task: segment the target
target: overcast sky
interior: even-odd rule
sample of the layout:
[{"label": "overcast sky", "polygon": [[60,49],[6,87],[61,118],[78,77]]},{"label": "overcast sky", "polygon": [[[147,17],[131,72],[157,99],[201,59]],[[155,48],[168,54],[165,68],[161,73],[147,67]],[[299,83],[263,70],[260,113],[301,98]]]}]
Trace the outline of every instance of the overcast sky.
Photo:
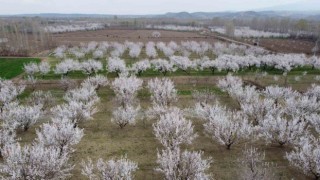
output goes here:
[{"label": "overcast sky", "polygon": [[0,14],[19,14],[42,13],[72,13],[95,14],[158,14],[168,12],[179,12],[183,11],[192,12],[200,12],[198,11],[206,12],[229,11],[235,11],[252,10],[289,4],[301,1],[320,1],[320,0],[0,0]]}]

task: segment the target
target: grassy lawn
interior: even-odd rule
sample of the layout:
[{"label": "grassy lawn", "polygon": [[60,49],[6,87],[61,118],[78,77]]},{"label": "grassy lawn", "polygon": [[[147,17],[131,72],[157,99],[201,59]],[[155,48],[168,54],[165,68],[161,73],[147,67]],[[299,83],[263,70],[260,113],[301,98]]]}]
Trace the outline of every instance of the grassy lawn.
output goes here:
[{"label": "grassy lawn", "polygon": [[17,76],[23,72],[23,64],[31,62],[40,62],[40,59],[36,58],[0,58],[0,76],[1,78],[10,79]]}]

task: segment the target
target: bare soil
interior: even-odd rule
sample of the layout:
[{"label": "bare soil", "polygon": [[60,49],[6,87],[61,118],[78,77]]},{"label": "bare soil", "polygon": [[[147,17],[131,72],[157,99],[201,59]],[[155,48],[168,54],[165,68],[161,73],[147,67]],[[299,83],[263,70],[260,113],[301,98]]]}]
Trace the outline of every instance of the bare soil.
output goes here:
[{"label": "bare soil", "polygon": [[180,32],[176,31],[156,30],[157,31],[161,33],[161,38],[156,38],[152,37],[152,34],[155,30],[132,30],[110,29],[104,29],[106,30],[89,31],[67,32],[68,33],[53,34],[53,40],[59,45],[73,45],[81,43],[79,42],[102,41],[112,41],[123,42],[127,40],[129,41],[138,42],[136,41],[145,42],[152,41],[156,42],[160,41],[167,42],[174,41],[178,42],[183,41],[205,41],[213,43],[217,40],[213,37],[208,37],[204,35],[201,35],[196,32]]},{"label": "bare soil", "polygon": [[[138,170],[135,174],[135,179],[161,179],[165,178],[154,170],[158,166],[156,162],[156,153],[164,148],[157,140],[153,134],[152,125],[156,120],[139,119],[135,125],[128,125],[123,130],[111,122],[112,114],[113,109],[117,107],[114,101],[114,92],[108,87],[99,90],[98,93],[101,99],[99,106],[99,111],[92,120],[80,124],[80,128],[84,128],[85,135],[79,144],[75,147],[76,151],[71,155],[71,162],[75,164],[75,168],[72,172],[73,176],[69,179],[73,180],[86,179],[81,174],[81,169],[80,162],[88,157],[92,158],[95,162],[99,157],[107,160],[123,156],[127,156],[130,160],[137,162],[139,166]],[[239,175],[241,169],[237,160],[241,156],[242,150],[246,147],[254,146],[266,154],[266,161],[275,165],[273,169],[277,179],[287,180],[292,179],[300,179],[311,180],[311,178],[306,176],[300,171],[290,166],[288,162],[284,157],[286,152],[290,152],[293,148],[289,146],[281,147],[275,144],[266,145],[263,141],[250,142],[233,145],[231,150],[226,150],[226,148],[214,141],[204,133],[203,124],[204,122],[198,119],[190,118],[199,137],[190,145],[181,147],[192,151],[204,151],[203,157],[213,157],[214,161],[208,172],[216,179],[226,180],[233,179],[239,179]],[[172,78],[176,86],[179,91],[193,90],[202,87],[215,87],[218,77],[192,77],[183,76]],[[48,81],[42,80],[36,90],[50,90],[60,101],[64,93],[57,84],[58,81]],[[294,76],[289,78],[289,85],[298,90],[305,89],[313,82],[314,75],[305,75],[304,81],[294,82]],[[35,127],[26,132],[22,132],[17,135],[21,138],[21,142],[30,144],[36,136],[35,129],[38,129],[40,124],[49,119],[45,119]],[[137,93],[143,111],[145,111],[151,106],[150,95],[146,95],[146,88]],[[195,102],[190,95],[179,95],[179,101],[176,105],[182,108],[192,107]],[[238,108],[236,103],[228,96],[224,94],[216,94],[221,104],[225,105],[229,108]],[[275,83],[272,76],[268,76],[253,83],[263,86]],[[253,82],[252,76],[243,76],[244,80]],[[281,85],[283,81],[282,76],[277,84]],[[151,78],[142,78],[146,81]]]},{"label": "bare soil", "polygon": [[[308,55],[311,55],[312,53],[312,49],[315,45],[315,43],[311,41],[304,40],[298,39],[275,39],[272,38],[268,39],[261,39],[260,42],[260,46],[265,48],[273,52],[282,53],[304,53]],[[254,39],[243,39],[243,41],[250,44],[254,44]]]}]

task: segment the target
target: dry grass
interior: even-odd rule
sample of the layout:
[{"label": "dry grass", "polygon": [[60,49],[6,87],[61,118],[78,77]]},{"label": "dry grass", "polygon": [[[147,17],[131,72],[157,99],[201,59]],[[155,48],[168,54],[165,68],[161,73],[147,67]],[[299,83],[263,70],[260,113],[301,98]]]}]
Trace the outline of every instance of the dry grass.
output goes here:
[{"label": "dry grass", "polygon": [[[116,107],[113,100],[114,94],[111,89],[107,87],[100,90],[98,95],[102,98],[99,106],[100,112],[95,115],[93,120],[81,124],[80,127],[84,129],[85,135],[81,141],[76,147],[76,151],[72,155],[71,162],[76,165],[71,178],[75,180],[82,179],[86,179],[81,174],[80,162],[88,157],[94,160],[101,158],[105,159],[118,158],[126,155],[129,159],[139,163],[139,169],[135,175],[135,179],[164,179],[161,175],[154,171],[156,167],[156,156],[157,150],[161,150],[162,147],[153,135],[152,124],[155,120],[148,121],[143,119],[138,120],[135,126],[128,125],[123,130],[111,123],[111,111]],[[196,131],[199,136],[191,145],[182,147],[189,150],[204,151],[204,157],[213,157],[214,161],[209,171],[215,178],[224,180],[237,179],[239,171],[238,159],[246,145],[245,143],[233,146],[230,151],[225,149],[227,148],[218,144],[205,135],[202,126],[203,122],[197,119],[191,119]],[[236,103],[225,94],[220,91],[215,86],[218,77],[173,77],[179,91],[179,101],[176,105],[182,108],[192,107],[194,102],[191,96],[191,90],[198,89],[208,88],[214,91],[222,104],[232,108],[237,108]],[[284,159],[285,152],[291,151],[290,147],[281,148],[276,145],[265,145],[263,141],[252,143],[248,142],[247,146],[253,145],[266,153],[267,161],[277,165],[274,169],[278,178],[283,180],[296,179],[309,179],[299,171],[289,166],[287,160]],[[49,119],[43,119],[35,128],[31,128],[28,132],[20,132],[18,133],[23,143],[30,143],[36,137],[35,130],[42,122],[46,122]],[[139,92],[138,98],[140,102],[142,109],[145,110],[150,106],[150,100],[146,88]],[[309,87],[314,76],[308,74],[300,83],[290,84],[295,89],[304,90]],[[272,76],[267,76],[256,83],[264,85],[273,84]],[[63,92],[56,87],[52,91],[57,98],[61,99]],[[52,89],[52,87],[41,86],[37,89]],[[243,79],[249,79],[253,77],[244,75]],[[142,78],[146,81],[150,78]]]}]

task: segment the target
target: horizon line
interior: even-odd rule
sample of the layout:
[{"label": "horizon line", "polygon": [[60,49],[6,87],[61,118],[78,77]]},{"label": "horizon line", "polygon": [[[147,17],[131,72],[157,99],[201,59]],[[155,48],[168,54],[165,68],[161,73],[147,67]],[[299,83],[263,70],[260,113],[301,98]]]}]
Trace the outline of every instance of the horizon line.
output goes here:
[{"label": "horizon line", "polygon": [[33,13],[29,13],[9,14],[1,14],[0,12],[0,16],[14,16],[33,15],[48,15],[52,14],[63,15],[100,15],[119,16],[146,16],[159,15],[163,15],[171,13],[186,13],[190,14],[199,13],[230,13],[249,12],[301,12],[309,13],[314,12],[312,13],[319,12],[320,14],[320,9],[318,10],[251,10],[235,11],[231,10],[221,11],[192,11],[194,12],[184,11],[168,12],[152,14],[117,14],[97,13],[83,13],[77,12],[73,13],[53,12],[49,12]]}]

